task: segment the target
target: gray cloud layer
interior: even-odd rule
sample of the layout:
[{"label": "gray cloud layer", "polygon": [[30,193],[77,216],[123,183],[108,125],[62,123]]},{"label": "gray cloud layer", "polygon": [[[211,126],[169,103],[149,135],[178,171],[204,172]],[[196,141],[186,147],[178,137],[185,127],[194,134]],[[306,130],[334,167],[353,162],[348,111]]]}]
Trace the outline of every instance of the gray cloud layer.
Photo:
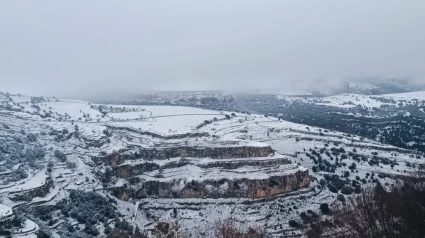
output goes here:
[{"label": "gray cloud layer", "polygon": [[425,1],[362,0],[356,1],[209,0],[166,0],[144,1],[136,0],[116,1],[108,0],[38,1],[0,1],[0,91],[7,91],[49,95],[80,95],[104,92],[134,92],[153,89],[162,90],[224,89],[237,90],[263,89],[276,91],[307,86],[313,81],[318,82],[349,78],[376,77],[410,77],[425,81]]}]

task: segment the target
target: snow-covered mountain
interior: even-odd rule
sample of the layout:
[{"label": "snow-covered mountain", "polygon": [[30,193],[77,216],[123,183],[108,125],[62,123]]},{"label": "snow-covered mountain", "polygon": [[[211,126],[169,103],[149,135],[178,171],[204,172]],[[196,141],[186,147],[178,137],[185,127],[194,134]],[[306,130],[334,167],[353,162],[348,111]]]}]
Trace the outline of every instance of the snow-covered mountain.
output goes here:
[{"label": "snow-covered mountain", "polygon": [[[212,108],[215,100],[210,99],[197,107],[176,106],[170,101],[164,105],[140,105],[143,101],[131,105],[91,103],[87,101],[0,94],[0,218],[1,231],[19,237],[34,237],[41,232],[57,237],[105,237],[112,230],[155,233],[157,225],[165,223],[182,234],[194,237],[208,236],[217,221],[230,218],[247,225],[264,228],[270,235],[299,234],[299,230],[289,227],[288,221],[299,219],[299,213],[318,213],[320,203],[335,204],[338,195],[351,196],[378,182],[390,187],[398,176],[406,176],[418,166],[424,164],[423,126],[425,93],[412,93],[374,96],[344,94],[325,97],[258,95],[232,97],[222,100],[238,107],[234,110],[213,110],[200,107]],[[180,94],[174,102],[186,102]],[[153,102],[163,101],[159,95]]]}]

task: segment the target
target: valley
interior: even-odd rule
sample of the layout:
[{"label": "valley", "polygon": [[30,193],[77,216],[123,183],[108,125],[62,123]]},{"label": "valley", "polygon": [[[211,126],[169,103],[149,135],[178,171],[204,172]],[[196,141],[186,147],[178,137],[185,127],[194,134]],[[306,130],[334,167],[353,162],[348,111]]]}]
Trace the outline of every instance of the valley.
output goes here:
[{"label": "valley", "polygon": [[[320,205],[336,206],[341,199],[359,194],[363,189],[379,183],[388,188],[393,187],[399,177],[409,176],[424,163],[424,93],[411,93],[376,96],[345,94],[324,97],[306,96],[259,95],[224,97],[232,106],[226,107],[222,103],[219,110],[177,105],[135,105],[124,101],[113,104],[99,104],[78,100],[23,96],[4,93],[0,94],[0,184],[0,213],[1,231],[19,237],[35,237],[41,231],[53,237],[104,237],[113,229],[145,231],[155,233],[159,224],[166,224],[187,237],[209,236],[219,220],[231,219],[245,226],[259,227],[272,236],[301,236],[301,230],[290,225],[292,220],[300,222],[300,213],[318,214]],[[206,103],[205,97],[215,97],[209,94],[199,99]]]}]

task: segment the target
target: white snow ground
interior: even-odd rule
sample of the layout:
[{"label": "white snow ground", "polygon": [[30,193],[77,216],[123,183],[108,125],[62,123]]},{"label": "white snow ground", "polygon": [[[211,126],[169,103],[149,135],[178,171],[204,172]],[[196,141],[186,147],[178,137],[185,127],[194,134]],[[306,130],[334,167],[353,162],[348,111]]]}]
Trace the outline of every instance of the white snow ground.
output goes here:
[{"label": "white snow ground", "polygon": [[[0,124],[6,124],[12,129],[0,131],[1,136],[9,135],[10,131],[18,132],[22,129],[26,132],[38,133],[38,141],[53,149],[47,151],[46,160],[39,163],[45,165],[49,159],[54,161],[53,150],[59,149],[67,155],[68,161],[77,163],[76,169],[67,169],[65,164],[56,163],[51,174],[55,186],[47,196],[34,198],[30,203],[39,206],[55,203],[66,197],[68,189],[96,190],[100,193],[106,193],[95,173],[104,168],[94,168],[91,157],[124,149],[133,148],[167,147],[180,145],[197,146],[264,146],[269,145],[279,154],[293,162],[285,168],[277,168],[276,174],[293,172],[292,168],[309,170],[310,174],[320,180],[325,173],[311,171],[314,164],[309,158],[310,149],[342,147],[347,151],[357,150],[357,154],[370,158],[372,152],[377,152],[382,157],[399,163],[394,169],[387,165],[371,166],[365,162],[356,162],[358,171],[350,174],[349,179],[354,179],[356,175],[363,179],[367,173],[385,173],[395,175],[406,175],[413,170],[405,164],[422,163],[413,156],[415,152],[379,143],[379,142],[341,133],[284,121],[280,121],[276,118],[235,113],[236,116],[225,120],[225,116],[232,113],[195,108],[172,106],[143,106],[109,105],[121,112],[109,112],[105,115],[96,108],[100,105],[76,100],[52,99],[34,104],[40,108],[32,107],[31,98],[26,96],[12,96],[13,102],[2,96],[2,103],[10,105],[17,109],[24,107],[19,111],[0,108]],[[220,219],[233,218],[246,224],[264,227],[270,232],[279,233],[288,228],[287,221],[298,218],[300,212],[310,209],[317,212],[320,203],[325,202],[334,203],[336,195],[331,193],[326,189],[317,189],[317,183],[313,181],[308,189],[260,202],[249,199],[148,199],[133,201],[142,207],[137,212],[132,202],[119,201],[119,206],[128,221],[136,225],[149,226],[157,221],[173,221],[178,220],[183,230],[196,236],[208,232],[209,227]],[[368,108],[379,107],[387,103],[376,99],[377,96],[347,94],[322,98],[281,96],[285,100],[305,100],[322,105],[346,108],[359,106]],[[170,177],[187,180],[200,176],[204,179],[212,179],[218,177],[261,177],[265,174],[261,171],[252,172],[249,167],[243,167],[233,171],[208,170],[206,174],[195,166],[190,165],[175,169],[169,169]],[[11,213],[11,207],[18,204],[8,199],[9,192],[34,189],[44,184],[46,177],[46,170],[30,171],[30,176],[16,184],[0,187],[0,217]],[[52,130],[61,131],[65,128],[70,132],[74,132],[76,124],[81,137],[57,142],[54,136],[47,133]],[[398,103],[402,100],[425,99],[424,92],[381,96],[387,98],[392,98]],[[162,138],[188,133],[209,133],[204,137]],[[186,158],[190,160],[198,160],[199,164],[211,162],[211,158]],[[140,176],[146,179],[151,179],[157,171],[152,171]],[[173,158],[168,161],[150,161],[161,165],[181,159]],[[335,174],[342,174],[348,168],[342,167],[336,170]],[[348,165],[355,161],[350,157],[343,161]],[[107,136],[104,130],[112,130],[112,136]],[[173,209],[177,209],[177,217],[171,216]],[[28,222],[26,229],[37,226]],[[135,160],[125,164],[136,164],[142,162]],[[160,136],[144,134],[146,132],[153,133]],[[206,120],[211,122],[200,127]],[[382,180],[391,184],[391,179]],[[324,159],[332,160],[323,155]],[[92,145],[98,142],[99,146]]]}]

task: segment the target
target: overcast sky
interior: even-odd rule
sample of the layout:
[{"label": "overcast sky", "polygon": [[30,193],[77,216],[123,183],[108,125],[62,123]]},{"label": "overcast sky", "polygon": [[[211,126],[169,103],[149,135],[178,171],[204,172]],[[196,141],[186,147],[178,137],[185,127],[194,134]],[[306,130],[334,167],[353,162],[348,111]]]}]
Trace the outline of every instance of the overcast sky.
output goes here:
[{"label": "overcast sky", "polygon": [[425,0],[394,1],[390,0],[344,1],[230,0],[109,0],[77,0],[67,1],[1,0],[0,5],[0,91],[18,92],[35,95],[72,95],[95,94],[101,92],[136,92],[146,90],[247,89],[282,90],[307,86],[312,82],[369,77],[409,77],[425,81]]}]

